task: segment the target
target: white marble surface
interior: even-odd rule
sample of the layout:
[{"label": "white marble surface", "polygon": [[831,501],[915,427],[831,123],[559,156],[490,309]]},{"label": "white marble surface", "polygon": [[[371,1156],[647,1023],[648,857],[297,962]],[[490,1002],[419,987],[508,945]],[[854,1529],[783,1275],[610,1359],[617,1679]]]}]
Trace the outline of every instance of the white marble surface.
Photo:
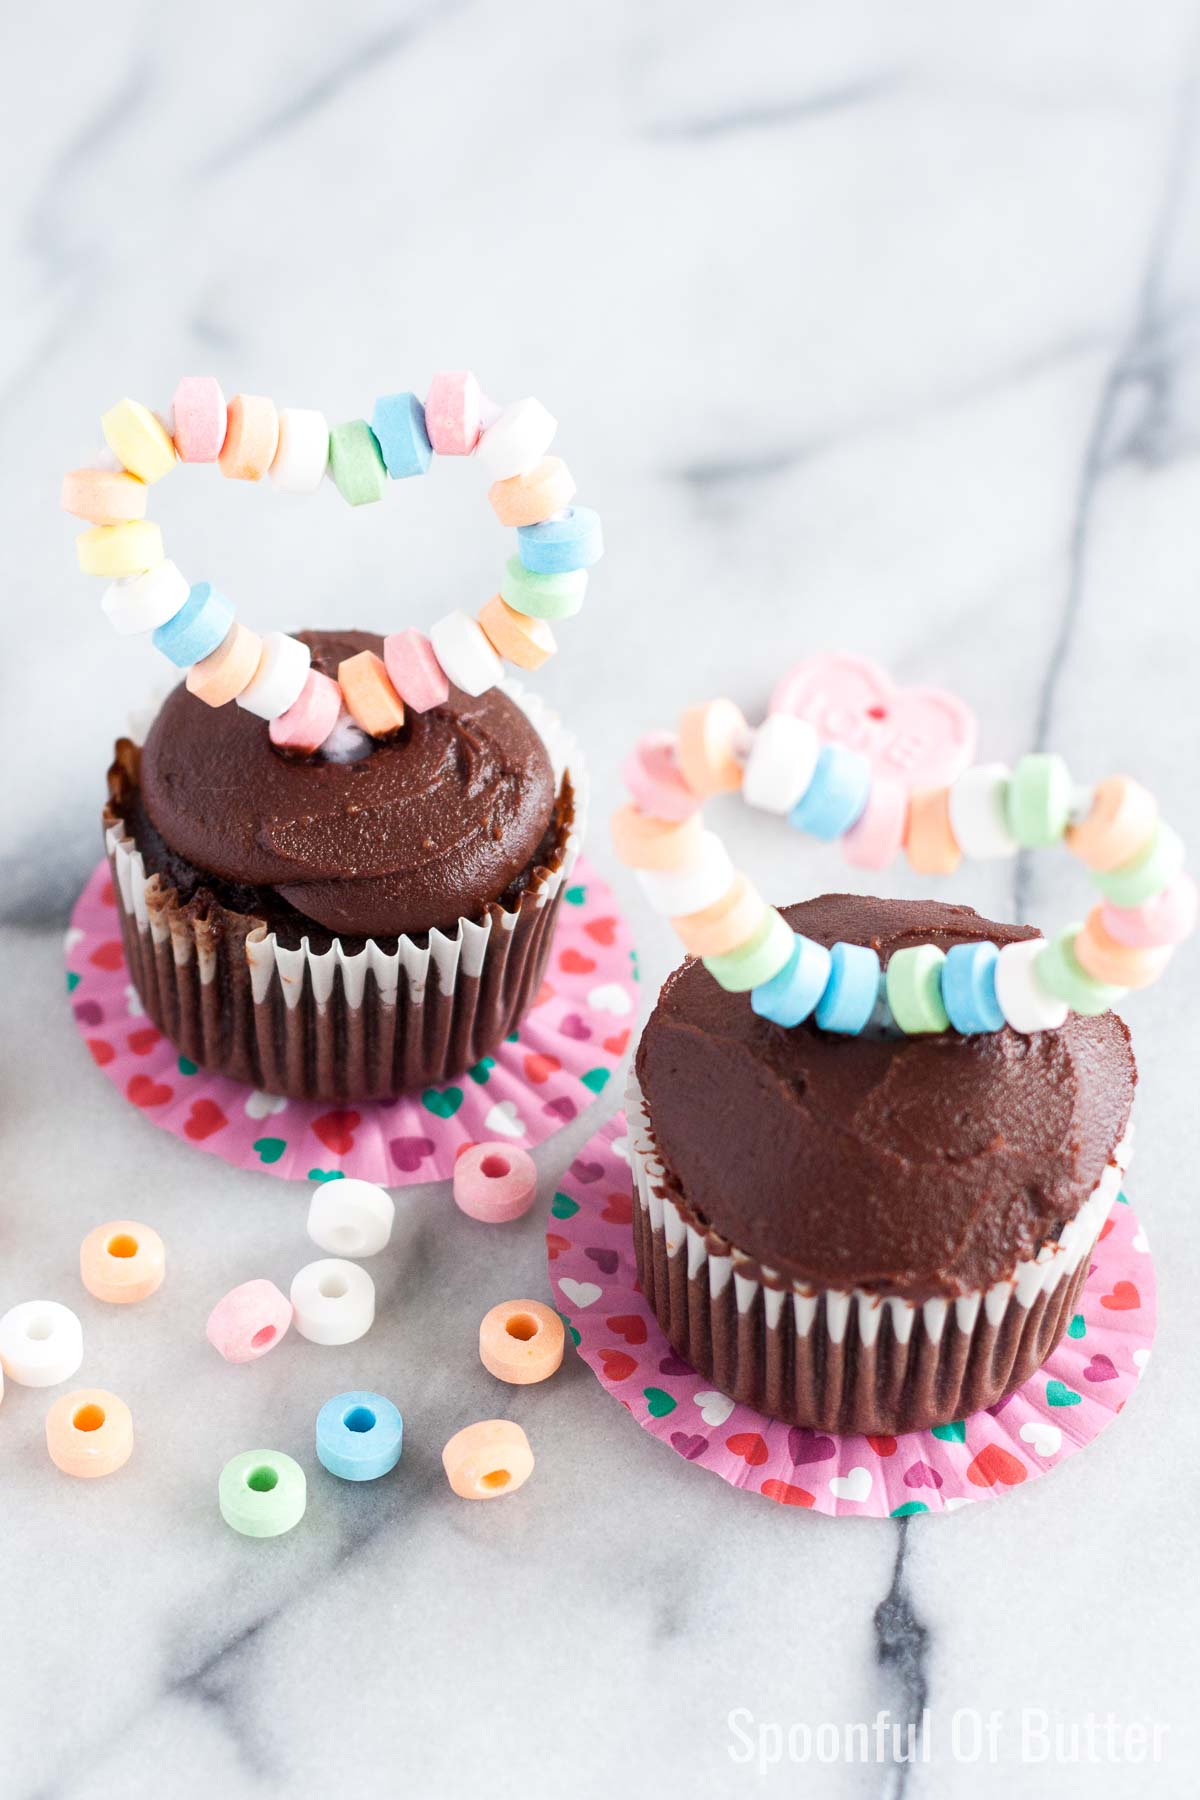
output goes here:
[{"label": "white marble surface", "polygon": [[[730,1491],[652,1444],[576,1363],[548,1390],[511,1398],[539,1448],[537,1478],[512,1504],[467,1508],[449,1499],[437,1459],[449,1428],[496,1405],[471,1343],[484,1304],[544,1284],[540,1217],[486,1238],[430,1190],[406,1197],[374,1334],[345,1356],[297,1343],[247,1371],[218,1365],[199,1330],[211,1298],[252,1271],[285,1280],[304,1257],[303,1193],[190,1153],[133,1118],[85,1061],[61,996],[61,926],[98,848],[96,814],[110,738],[162,679],[152,651],[111,641],[73,564],[57,479],[90,448],[99,411],[122,391],[165,400],[181,370],[211,367],[225,383],[352,417],[378,392],[469,360],[496,393],[542,395],[612,548],[542,687],[590,748],[603,819],[630,735],[713,690],[758,708],[781,661],[813,646],[847,644],[972,699],[993,755],[1052,743],[1084,773],[1136,767],[1195,844],[1200,550],[1200,252],[1194,4],[767,4],[371,4],[67,5],[5,10],[0,372],[5,508],[7,824],[4,861],[0,1305],[37,1293],[77,1303],[88,1335],[84,1375],[127,1394],[139,1423],[138,1459],[121,1478],[85,1487],[56,1477],[40,1444],[45,1396],[10,1385],[0,1413],[0,1787],[6,1800],[289,1795],[715,1795],[803,1791],[829,1796],[1187,1795],[1197,1784],[1196,1267],[1195,959],[1129,1008],[1143,1071],[1135,1197],[1158,1251],[1161,1324],[1156,1360],[1127,1416],[1083,1457],[1006,1501],[901,1529],[796,1515]],[[307,507],[203,476],[159,490],[173,554],[195,577],[212,572],[263,623],[383,624],[488,592],[498,548],[471,480],[447,471],[364,516],[325,492]],[[234,1538],[215,1517],[214,1475],[228,1453],[264,1438],[304,1452],[317,1403],[353,1383],[394,1392],[409,1425],[402,1475],[365,1494],[314,1478],[305,1529],[265,1547]],[[747,1769],[729,1759],[731,1708],[786,1725],[909,1713],[932,1708],[935,1758],[923,1766]],[[172,1277],[158,1302],[119,1316],[79,1296],[73,1261],[85,1227],[125,1210],[154,1217],[171,1245]],[[1021,1708],[1166,1726],[1159,1767],[1021,1765]],[[957,880],[953,892],[1001,915],[1063,922],[1083,897],[1060,861]],[[727,828],[778,900],[846,881],[844,866],[730,815]],[[1001,1710],[1000,1761],[965,1768],[947,1748],[955,1709]],[[623,872],[610,871],[637,921],[650,993],[673,957]]]}]

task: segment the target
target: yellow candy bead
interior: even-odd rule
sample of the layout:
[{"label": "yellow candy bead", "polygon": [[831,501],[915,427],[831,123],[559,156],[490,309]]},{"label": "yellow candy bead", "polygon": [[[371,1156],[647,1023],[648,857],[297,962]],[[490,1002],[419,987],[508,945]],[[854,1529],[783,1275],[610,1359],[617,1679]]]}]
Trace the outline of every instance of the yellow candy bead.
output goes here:
[{"label": "yellow candy bead", "polygon": [[173,443],[162,424],[149,409],[138,402],[124,398],[102,416],[101,425],[106,442],[126,470],[146,483],[153,483],[171,471],[177,459]]},{"label": "yellow candy bead", "polygon": [[151,521],[133,520],[117,524],[96,526],[80,535],[76,541],[79,566],[84,573],[114,579],[143,573],[164,560],[164,550],[160,526]]}]

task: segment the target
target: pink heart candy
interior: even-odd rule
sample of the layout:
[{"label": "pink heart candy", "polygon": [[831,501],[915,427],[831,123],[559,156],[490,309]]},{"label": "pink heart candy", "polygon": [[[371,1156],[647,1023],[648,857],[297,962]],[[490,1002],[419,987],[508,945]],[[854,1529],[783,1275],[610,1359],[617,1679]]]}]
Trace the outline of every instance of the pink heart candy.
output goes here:
[{"label": "pink heart candy", "polygon": [[953,695],[934,688],[898,688],[883,669],[867,658],[845,653],[821,653],[795,664],[777,684],[771,698],[770,712],[785,712],[811,721],[823,738],[863,752],[877,773],[912,789],[947,787],[972,761],[978,730],[973,712]]}]

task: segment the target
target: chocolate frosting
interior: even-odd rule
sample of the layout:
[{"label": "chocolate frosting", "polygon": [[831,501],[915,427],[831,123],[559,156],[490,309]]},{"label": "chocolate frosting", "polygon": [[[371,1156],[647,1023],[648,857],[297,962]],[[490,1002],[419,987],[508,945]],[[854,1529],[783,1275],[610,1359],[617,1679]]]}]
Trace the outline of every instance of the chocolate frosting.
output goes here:
[{"label": "chocolate frosting", "polygon": [[[822,1033],[811,1023],[789,1031],[756,1017],[746,995],[725,993],[698,962],[689,960],[668,979],[643,1034],[635,1064],[670,1189],[695,1221],[780,1274],[822,1287],[859,1288],[917,1299],[987,1287],[1056,1233],[1093,1191],[1127,1126],[1137,1075],[1126,1026],[1117,1016],[1071,1017],[1062,1029],[1023,1036],[1009,1029],[973,1037],[848,1038]],[[900,947],[929,942],[943,947],[985,939],[1002,945],[1037,933],[995,923],[962,906],[828,895],[782,910],[794,929],[828,946],[839,940],[874,946],[884,963]]]},{"label": "chocolate frosting", "polygon": [[[263,720],[231,703],[214,711],[180,685],[169,696],[151,729],[141,759],[141,801],[167,851],[233,887],[268,891],[331,932],[361,938],[453,928],[460,916],[477,917],[528,870],[552,823],[556,798],[553,770],[545,747],[520,707],[496,689],[474,699],[452,687],[448,702],[420,715],[410,711],[400,733],[354,764],[290,757],[273,749]],[[382,639],[371,632],[298,632],[312,650],[313,666],[334,677],[341,661],[364,649],[382,652]]]}]

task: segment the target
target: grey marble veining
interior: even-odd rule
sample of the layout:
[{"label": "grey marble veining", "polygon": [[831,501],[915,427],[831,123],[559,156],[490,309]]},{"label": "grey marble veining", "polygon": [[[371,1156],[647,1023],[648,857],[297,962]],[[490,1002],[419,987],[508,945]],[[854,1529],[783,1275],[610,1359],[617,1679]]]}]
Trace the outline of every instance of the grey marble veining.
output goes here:
[{"label": "grey marble veining", "polygon": [[[1084,1455],[1001,1503],[900,1526],[797,1516],[730,1490],[661,1450],[572,1361],[549,1390],[504,1397],[538,1449],[536,1478],[511,1506],[452,1505],[437,1460],[448,1431],[497,1405],[471,1344],[487,1303],[545,1286],[541,1215],[485,1235],[431,1187],[400,1196],[395,1247],[379,1262],[380,1320],[349,1359],[299,1342],[245,1371],[218,1365],[199,1329],[212,1298],[252,1271],[286,1282],[305,1256],[304,1193],[191,1153],[129,1115],[84,1059],[61,994],[61,927],[99,847],[95,813],[111,737],[163,687],[152,651],[110,638],[73,563],[57,484],[120,391],[162,402],[184,369],[349,418],[381,391],[469,361],[498,395],[537,392],[553,409],[583,496],[603,510],[611,550],[540,688],[584,739],[604,820],[627,741],[701,693],[728,691],[753,713],[790,655],[842,644],[971,699],[990,755],[1053,744],[1085,775],[1133,767],[1195,844],[1200,541],[1200,213],[1196,4],[960,8],[947,4],[554,6],[547,0],[178,7],[69,5],[5,13],[0,355],[6,530],[8,812],[0,912],[7,1033],[1,1043],[0,1307],[39,1292],[79,1306],[88,1344],[83,1374],[130,1399],[140,1443],[126,1478],[84,1486],[54,1476],[40,1440],[46,1397],[10,1384],[0,1409],[0,1790],[5,1800],[415,1793],[726,1795],[743,1791],[901,1797],[1189,1795],[1196,1787],[1197,1439],[1189,1424],[1200,1368],[1189,1308],[1196,1261],[1195,961],[1129,1006],[1142,1072],[1134,1197],[1157,1251],[1161,1325],[1154,1363],[1128,1414]],[[265,627],[324,621],[378,627],[490,592],[500,545],[468,470],[436,470],[419,492],[351,516],[330,491],[297,505],[195,472],[154,495],[173,555],[195,580],[211,574]],[[269,1546],[239,1541],[215,1517],[215,1473],[229,1453],[265,1438],[304,1455],[319,1402],[351,1383],[393,1392],[407,1419],[402,1475],[364,1494],[313,1479],[305,1528]],[[751,1769],[731,1759],[733,1711],[770,1723],[918,1722],[929,1708],[930,1761]],[[74,1258],[86,1228],[119,1212],[151,1215],[170,1245],[171,1281],[156,1303],[117,1315],[79,1295]],[[1165,1726],[1165,1759],[1152,1769],[1018,1760],[1026,1708]],[[1041,858],[957,877],[952,891],[995,913],[1053,925],[1077,915],[1087,889],[1059,860]],[[844,863],[728,810],[727,839],[776,900],[855,881]],[[597,833],[592,849],[636,923],[649,1000],[675,953]],[[999,1713],[999,1761],[954,1759],[953,1720]],[[538,1152],[546,1190],[601,1114]]]}]

